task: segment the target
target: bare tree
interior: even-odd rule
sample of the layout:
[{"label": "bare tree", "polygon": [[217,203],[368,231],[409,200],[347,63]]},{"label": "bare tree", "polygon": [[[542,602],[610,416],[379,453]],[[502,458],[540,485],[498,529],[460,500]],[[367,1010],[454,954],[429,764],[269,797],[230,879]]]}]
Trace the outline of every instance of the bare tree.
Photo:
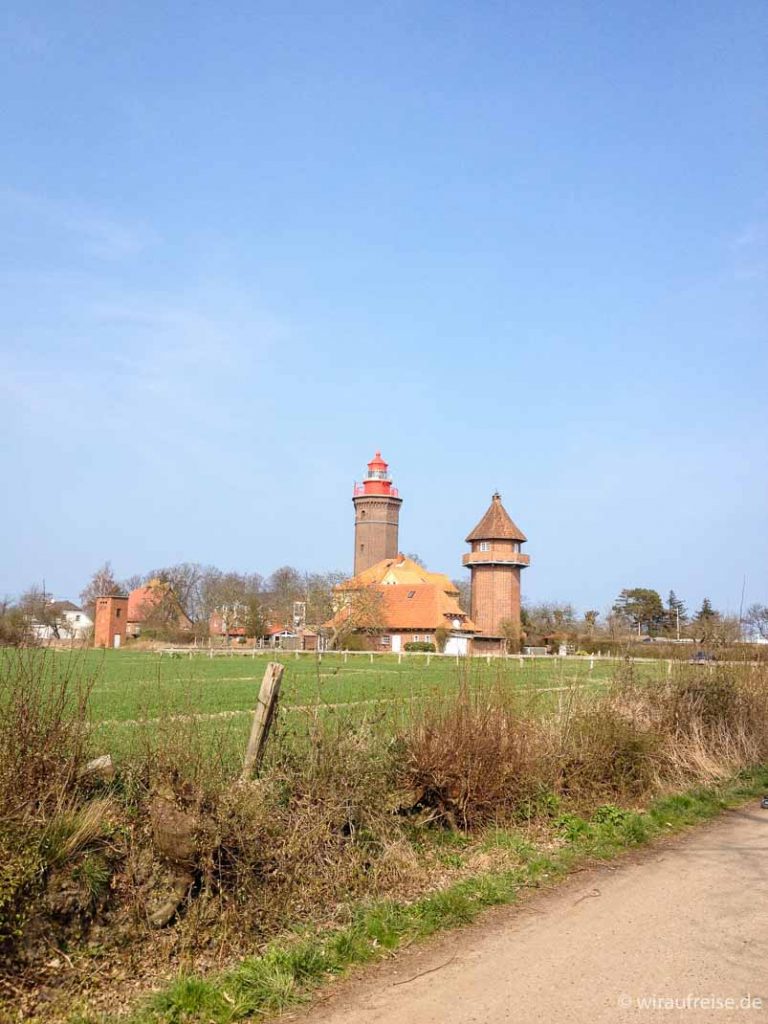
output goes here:
[{"label": "bare tree", "polygon": [[106,561],[102,566],[95,571],[80,594],[80,600],[83,610],[93,619],[95,615],[96,598],[113,596],[121,593],[121,588],[114,576],[110,562]]},{"label": "bare tree", "polygon": [[752,634],[762,639],[768,639],[768,605],[763,605],[756,603],[750,606],[747,610],[744,617],[744,622],[749,628]]},{"label": "bare tree", "polygon": [[[242,574],[234,572],[224,572],[210,567],[204,571],[201,583],[201,610],[206,624],[214,614],[218,618],[220,628],[225,635],[241,630],[248,636],[262,636],[261,623],[263,619],[262,577],[258,574]],[[258,632],[250,632],[254,628]]]},{"label": "bare tree", "polygon": [[146,576],[149,580],[156,579],[169,585],[176,597],[178,603],[189,618],[193,621],[199,620],[203,615],[201,604],[201,586],[205,571],[204,567],[197,563],[181,563],[154,570]]},{"label": "bare tree", "polygon": [[384,593],[379,585],[374,584],[369,586],[353,589],[337,589],[338,608],[332,622],[329,635],[329,648],[334,649],[342,649],[353,635],[373,636],[381,633],[385,627]]},{"label": "bare tree", "polygon": [[0,646],[20,646],[32,642],[32,637],[29,630],[29,624],[22,610],[18,605],[14,605],[7,597],[0,601]]},{"label": "bare tree", "polygon": [[469,614],[471,607],[471,582],[469,578],[451,580],[459,594],[458,602],[463,611]]},{"label": "bare tree", "polygon": [[34,585],[21,595],[18,606],[27,624],[28,630],[35,626],[43,627],[50,630],[53,638],[60,639],[60,624],[58,610],[53,606],[50,596],[43,589]]},{"label": "bare tree", "polygon": [[290,566],[283,566],[275,571],[268,579],[267,584],[269,613],[274,622],[287,625],[292,622],[294,602],[306,600],[304,576],[296,569]]}]

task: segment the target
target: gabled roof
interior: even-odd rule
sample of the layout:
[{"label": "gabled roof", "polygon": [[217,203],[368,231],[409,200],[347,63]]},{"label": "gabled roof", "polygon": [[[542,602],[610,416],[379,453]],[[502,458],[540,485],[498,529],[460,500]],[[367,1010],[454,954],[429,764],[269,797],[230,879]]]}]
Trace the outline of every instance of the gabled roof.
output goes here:
[{"label": "gabled roof", "polygon": [[72,612],[82,612],[82,608],[70,601],[66,600],[62,600],[60,601],[52,601],[48,607],[55,613]]},{"label": "gabled roof", "polygon": [[466,542],[486,540],[513,540],[524,542],[528,539],[512,520],[502,504],[500,494],[495,492],[490,506],[480,521],[466,538]]},{"label": "gabled roof", "polygon": [[173,591],[171,584],[154,578],[145,586],[134,589],[129,593],[126,617],[128,622],[141,623],[149,616],[154,608],[170,595],[176,604],[179,618],[191,623],[191,620],[179,603]]},{"label": "gabled roof", "polygon": [[401,553],[395,558],[381,560],[356,576],[341,583],[337,589],[342,590],[353,590],[377,584],[389,586],[400,584],[418,585],[429,584],[439,587],[447,593],[457,595],[458,591],[447,575],[440,573],[433,573]]}]

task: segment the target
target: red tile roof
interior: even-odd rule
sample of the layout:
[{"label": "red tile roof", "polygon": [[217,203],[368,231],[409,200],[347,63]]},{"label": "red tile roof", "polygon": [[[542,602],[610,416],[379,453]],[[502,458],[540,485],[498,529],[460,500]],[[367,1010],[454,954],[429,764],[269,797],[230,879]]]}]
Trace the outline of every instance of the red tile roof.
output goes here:
[{"label": "red tile roof", "polygon": [[466,542],[486,540],[513,540],[524,542],[528,539],[511,519],[501,502],[501,498],[498,492],[493,495],[491,504],[480,521],[466,538]]},{"label": "red tile roof", "polygon": [[[477,632],[477,627],[460,608],[456,596],[437,585],[427,583],[371,585],[382,597],[381,622],[370,622],[371,627],[380,625],[390,630],[434,630],[440,627],[451,629],[456,628],[470,632]],[[351,614],[350,603],[343,605],[330,621],[324,624],[330,629],[341,625]],[[454,620],[459,620],[460,626],[454,627]]]},{"label": "red tile roof", "polygon": [[[170,584],[157,580],[152,580],[145,586],[134,589],[129,593],[126,617],[128,622],[141,623],[151,614],[152,609],[161,603],[172,590]],[[191,623],[190,619],[177,602],[179,619]]]}]

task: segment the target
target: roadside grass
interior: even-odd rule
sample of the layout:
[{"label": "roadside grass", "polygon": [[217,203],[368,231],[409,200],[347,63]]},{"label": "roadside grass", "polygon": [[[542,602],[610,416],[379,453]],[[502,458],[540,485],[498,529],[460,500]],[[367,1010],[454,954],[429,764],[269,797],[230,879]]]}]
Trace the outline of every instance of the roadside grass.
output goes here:
[{"label": "roadside grass", "polygon": [[[665,835],[670,835],[707,820],[762,793],[768,785],[768,767],[747,771],[723,785],[694,788],[686,792],[657,798],[643,811],[629,811],[610,805],[602,805],[588,818],[565,816],[552,824],[565,840],[552,850],[538,847],[517,831],[498,829],[488,835],[487,842],[514,850],[521,862],[512,869],[475,875],[406,905],[388,900],[357,908],[349,925],[332,931],[314,930],[297,932],[292,938],[269,943],[260,955],[243,960],[236,968],[209,978],[184,973],[129,1018],[121,1018],[122,1024],[226,1024],[271,1016],[309,999],[313,991],[329,980],[441,931],[467,924],[486,908],[516,902],[526,891],[551,884],[591,860],[606,860]],[[72,1017],[70,1024],[116,1024],[116,1019],[78,1014]]]}]

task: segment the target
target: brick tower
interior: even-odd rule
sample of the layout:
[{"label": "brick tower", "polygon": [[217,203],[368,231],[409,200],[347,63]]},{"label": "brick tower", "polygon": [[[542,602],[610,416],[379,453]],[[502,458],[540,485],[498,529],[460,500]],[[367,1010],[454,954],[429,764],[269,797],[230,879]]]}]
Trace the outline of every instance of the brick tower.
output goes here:
[{"label": "brick tower", "polygon": [[377,450],[372,461],[368,463],[368,473],[362,484],[354,484],[353,501],[355,512],[355,531],[354,572],[355,576],[383,559],[396,557],[398,553],[399,512],[402,501],[396,488],[392,486],[387,464]]},{"label": "brick tower", "polygon": [[128,598],[124,596],[105,596],[96,599],[94,630],[94,647],[117,648],[124,643],[126,635]]},{"label": "brick tower", "polygon": [[519,634],[521,601],[520,578],[521,568],[529,566],[530,556],[521,553],[520,546],[527,538],[507,514],[498,492],[493,495],[491,504],[482,519],[466,538],[472,550],[463,556],[463,565],[471,569],[471,618],[480,630],[480,637],[500,638],[505,634],[502,623],[510,623]]}]

